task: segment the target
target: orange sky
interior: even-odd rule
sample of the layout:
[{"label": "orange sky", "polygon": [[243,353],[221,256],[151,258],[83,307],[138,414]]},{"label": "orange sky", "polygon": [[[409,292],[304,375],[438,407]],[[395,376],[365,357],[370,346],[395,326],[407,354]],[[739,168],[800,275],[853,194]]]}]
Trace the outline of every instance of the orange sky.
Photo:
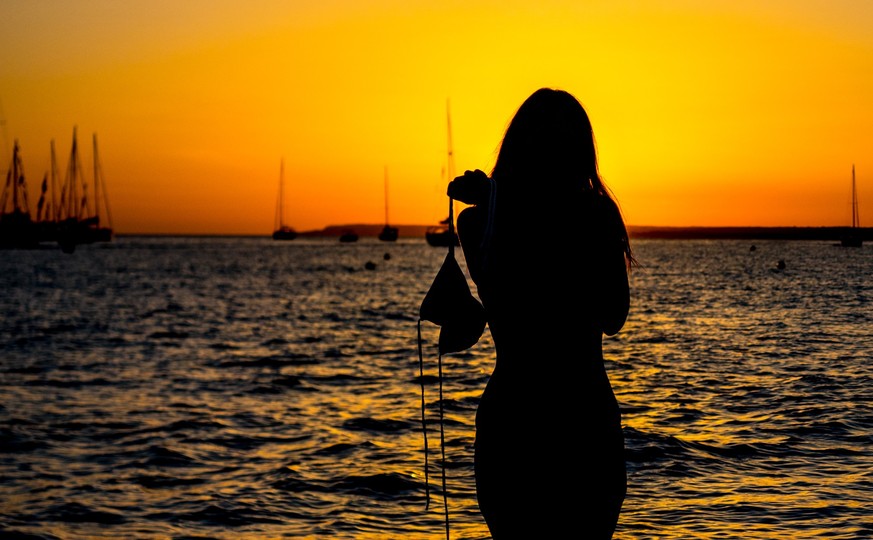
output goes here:
[{"label": "orange sky", "polygon": [[50,142],[54,139],[63,176],[75,125],[87,176],[91,174],[91,138],[96,132],[116,233],[269,234],[273,228],[281,159],[285,160],[286,221],[298,231],[345,223],[384,221],[383,181],[386,166],[390,185],[389,216],[393,224],[429,224],[445,217],[446,101],[450,100],[456,172],[474,168],[490,170],[504,128],[520,103],[537,87],[559,87],[574,93],[589,111],[597,138],[602,171],[631,225],[754,225],[817,226],[850,224],[851,167],[855,164],[862,226],[873,224],[873,2],[858,0],[507,1],[225,0],[82,0],[62,6],[50,0],[5,0],[0,10],[0,119],[3,123],[3,170],[9,165],[13,140],[19,140],[33,208],[43,175],[50,169]]}]

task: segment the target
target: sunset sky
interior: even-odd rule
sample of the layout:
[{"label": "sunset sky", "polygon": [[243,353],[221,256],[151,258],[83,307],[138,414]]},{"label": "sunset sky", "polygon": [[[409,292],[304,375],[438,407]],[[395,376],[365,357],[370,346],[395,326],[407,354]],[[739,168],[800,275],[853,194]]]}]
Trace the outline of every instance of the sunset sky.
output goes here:
[{"label": "sunset sky", "polygon": [[384,222],[383,182],[387,167],[391,224],[430,224],[446,217],[447,102],[451,113],[455,172],[478,168],[490,171],[504,129],[520,103],[539,86],[562,88],[576,95],[589,112],[597,140],[603,178],[617,196],[629,225],[675,226],[829,226],[850,224],[851,170],[855,164],[862,226],[873,226],[873,2],[866,0],[427,0],[148,0],[5,0],[0,7],[0,118],[3,122],[3,171],[8,167],[14,139],[19,141],[33,212],[42,178],[50,169],[50,143],[54,139],[61,177],[66,168],[75,127],[87,176],[93,175],[91,139],[96,133],[116,233],[269,234],[273,229],[281,159],[284,163],[287,223],[299,231],[346,223]]}]

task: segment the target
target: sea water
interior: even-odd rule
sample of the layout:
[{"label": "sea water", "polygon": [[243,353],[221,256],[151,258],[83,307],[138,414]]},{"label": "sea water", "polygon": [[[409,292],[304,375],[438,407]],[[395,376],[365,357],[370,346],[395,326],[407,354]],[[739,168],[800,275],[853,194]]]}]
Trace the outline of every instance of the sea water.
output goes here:
[{"label": "sea water", "polygon": [[[120,237],[110,243],[81,246],[72,255],[53,249],[0,253],[0,537],[38,539],[318,539],[446,538],[445,493],[451,539],[485,539],[489,535],[477,508],[472,465],[475,409],[494,362],[489,332],[471,350],[442,357],[444,446],[440,444],[437,326],[422,322],[424,377],[419,377],[418,308],[447,251],[413,238],[387,243],[365,238],[354,244],[309,239]],[[603,339],[607,368],[623,414],[627,451],[628,491],[615,539],[859,539],[873,536],[873,245],[854,250],[816,241],[640,240],[633,244],[641,266],[631,273],[632,305],[627,324],[616,337]],[[422,382],[426,412],[428,452],[426,471],[422,422]]]}]

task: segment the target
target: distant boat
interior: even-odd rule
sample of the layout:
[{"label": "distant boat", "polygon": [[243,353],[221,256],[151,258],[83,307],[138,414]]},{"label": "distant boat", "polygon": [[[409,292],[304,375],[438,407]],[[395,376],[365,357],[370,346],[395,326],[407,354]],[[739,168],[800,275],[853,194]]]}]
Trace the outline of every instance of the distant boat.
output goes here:
[{"label": "distant boat", "polygon": [[389,226],[388,211],[388,181],[387,166],[385,167],[384,184],[385,214],[385,225],[378,235],[379,240],[387,242],[393,242],[397,240],[399,233],[398,227]]},{"label": "distant boat", "polygon": [[846,247],[861,247],[863,242],[859,229],[860,225],[855,177],[855,168],[853,164],[852,169],[852,183],[851,187],[852,201],[852,221],[851,228],[845,232],[841,239],[841,246]]},{"label": "distant boat", "polygon": [[27,249],[37,247],[38,243],[37,230],[31,216],[27,199],[27,186],[18,141],[14,140],[12,161],[7,172],[5,184],[0,201],[0,249]]},{"label": "distant boat", "polygon": [[64,253],[72,253],[77,245],[111,241],[113,236],[107,193],[98,156],[96,133],[93,137],[94,178],[93,183],[93,202],[88,196],[77,145],[76,132],[74,127],[72,145],[68,167],[61,193],[57,216],[57,242]]},{"label": "distant boat", "polygon": [[[112,240],[113,232],[107,192],[105,181],[102,175],[102,168],[98,156],[97,134],[93,134],[92,139],[93,148],[94,186],[94,194],[95,200],[93,214],[91,218],[92,226],[90,233],[92,241],[97,242],[108,242]],[[100,222],[101,218],[106,218],[102,226]],[[100,210],[102,202],[103,211]]]},{"label": "distant boat", "polygon": [[58,202],[56,196],[56,174],[54,142],[51,146],[51,176],[46,174],[42,183],[40,199],[37,205],[37,216],[35,221],[31,219],[26,193],[27,189],[17,140],[14,146],[13,159],[8,174],[0,205],[0,247],[34,248],[45,242],[56,242],[65,253],[73,253],[77,245],[112,241],[113,235],[107,192],[98,155],[96,133],[93,138],[93,162],[94,174],[92,188],[93,195],[89,195],[77,144],[76,131],[74,127],[72,146],[67,172]]},{"label": "distant boat", "polygon": [[[439,222],[439,225],[429,226],[425,232],[425,239],[430,246],[438,247],[459,246],[460,244],[459,239],[452,225],[454,216],[450,214],[447,218]],[[449,182],[454,179],[454,167],[451,125],[449,106],[447,101],[446,112],[447,110],[447,177]],[[450,213],[454,212],[450,199]]]},{"label": "distant boat", "polygon": [[430,246],[439,247],[447,247],[451,245],[458,246],[460,245],[459,239],[454,229],[449,227],[450,218],[441,221],[439,225],[428,227],[425,232],[425,239]]},{"label": "distant boat", "polygon": [[35,225],[37,229],[38,238],[40,242],[57,242],[58,238],[58,228],[57,224],[58,214],[57,192],[58,180],[54,140],[50,141],[50,152],[51,156],[50,165],[50,172],[46,173],[42,183],[40,196],[37,206],[37,213]]},{"label": "distant boat", "polygon": [[399,233],[398,228],[387,225],[385,225],[378,235],[379,240],[387,242],[393,242],[397,240]]},{"label": "distant boat", "polygon": [[277,202],[274,226],[274,230],[272,236],[272,240],[294,240],[298,235],[297,231],[285,223],[284,218],[284,160],[280,160],[279,191]]},{"label": "distant boat", "polygon": [[339,240],[342,243],[350,243],[357,242],[360,236],[355,232],[349,229],[340,235]]}]

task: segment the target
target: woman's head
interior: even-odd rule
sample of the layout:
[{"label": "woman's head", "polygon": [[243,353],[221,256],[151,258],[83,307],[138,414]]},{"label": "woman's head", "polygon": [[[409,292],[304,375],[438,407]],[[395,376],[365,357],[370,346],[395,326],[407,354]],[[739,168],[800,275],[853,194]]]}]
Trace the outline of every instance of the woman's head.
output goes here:
[{"label": "woman's head", "polygon": [[567,183],[562,187],[580,189],[592,189],[598,192],[605,191],[598,171],[595,140],[589,117],[580,102],[571,94],[562,90],[541,88],[525,100],[512,119],[502,142],[492,176],[498,181],[505,178],[525,182],[532,180]]},{"label": "woman's head", "polygon": [[[561,207],[572,207],[578,203],[577,195],[593,193],[607,197],[618,208],[599,174],[596,151],[596,145],[590,120],[583,106],[572,94],[559,89],[540,88],[524,101],[509,124],[499,150],[491,178],[501,187],[498,191],[508,207],[524,207],[526,212],[536,211],[534,205],[541,206],[543,211],[554,213]],[[627,231],[619,212],[618,232],[629,265],[636,264],[631,251]],[[577,219],[572,213],[566,218]]]}]

